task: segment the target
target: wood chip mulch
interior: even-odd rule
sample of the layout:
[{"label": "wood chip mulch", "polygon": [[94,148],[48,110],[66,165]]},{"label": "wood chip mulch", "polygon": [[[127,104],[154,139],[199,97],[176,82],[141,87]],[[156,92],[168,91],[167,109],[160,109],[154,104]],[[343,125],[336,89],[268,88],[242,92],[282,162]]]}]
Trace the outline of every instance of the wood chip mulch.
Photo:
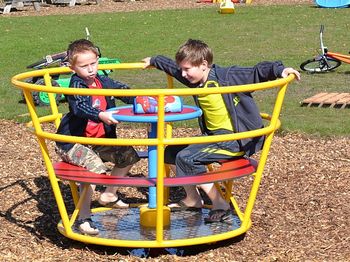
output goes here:
[{"label": "wood chip mulch", "polygon": [[[196,251],[193,246],[191,255],[185,256],[162,254],[148,258],[148,261],[318,261],[350,261],[350,175],[350,141],[348,137],[330,138],[321,138],[298,134],[279,135],[275,136],[256,204],[252,217],[253,224],[243,240],[219,246],[209,245]],[[0,253],[1,261],[144,261],[145,259],[129,255],[125,249],[88,245],[68,239],[59,234],[56,228],[57,221],[60,219],[36,139],[23,124],[2,120],[0,128],[0,155],[1,159],[0,168],[1,175],[0,194]],[[246,198],[247,186],[243,178],[237,181],[236,190],[240,198]],[[132,169],[132,174],[148,174],[144,162]],[[193,134],[191,129],[175,129],[176,135]],[[126,133],[130,135],[141,130],[126,130],[120,129],[118,134]],[[48,146],[54,157],[52,144]],[[120,189],[122,193],[129,190]],[[64,193],[69,194],[68,188]]]},{"label": "wood chip mulch", "polygon": [[[1,120],[0,133],[0,253],[0,261],[169,261],[331,261],[350,261],[350,141],[348,137],[322,138],[300,134],[278,134],[274,139],[257,200],[252,215],[252,226],[243,239],[237,242],[230,242],[223,245],[208,245],[203,248],[193,247],[186,257],[160,253],[147,259],[131,256],[126,249],[89,245],[67,239],[59,234],[56,228],[57,222],[60,218],[36,139],[24,125],[13,121]],[[15,10],[7,16],[18,16],[130,11],[168,8],[202,8],[203,4],[199,4],[189,0],[147,0],[134,2],[103,0],[101,5],[76,6],[72,8],[59,6],[45,6],[38,13],[30,6],[20,10]],[[304,4],[313,5],[313,0],[253,0],[253,5],[266,4]],[[243,179],[236,182],[236,191],[240,199],[246,199],[249,182]],[[132,175],[147,174],[147,165],[142,161],[132,169]],[[128,197],[127,192],[133,197],[143,197],[132,190],[121,188],[120,192]],[[194,131],[187,129],[175,129],[176,135],[185,135]],[[126,131],[130,135],[141,132],[136,129]],[[54,157],[52,143],[48,146]],[[64,188],[64,193],[69,195],[68,189]],[[119,129],[120,135],[125,130]]]}]

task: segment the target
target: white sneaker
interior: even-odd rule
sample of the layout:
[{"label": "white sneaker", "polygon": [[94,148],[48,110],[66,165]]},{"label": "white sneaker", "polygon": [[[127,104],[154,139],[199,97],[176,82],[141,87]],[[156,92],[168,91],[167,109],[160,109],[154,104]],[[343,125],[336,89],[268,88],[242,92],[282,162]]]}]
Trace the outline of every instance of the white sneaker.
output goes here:
[{"label": "white sneaker", "polygon": [[94,223],[91,218],[86,218],[84,219],[78,219],[76,222],[77,228],[82,234],[87,235],[97,235],[99,234],[99,230],[98,229],[94,224]]}]

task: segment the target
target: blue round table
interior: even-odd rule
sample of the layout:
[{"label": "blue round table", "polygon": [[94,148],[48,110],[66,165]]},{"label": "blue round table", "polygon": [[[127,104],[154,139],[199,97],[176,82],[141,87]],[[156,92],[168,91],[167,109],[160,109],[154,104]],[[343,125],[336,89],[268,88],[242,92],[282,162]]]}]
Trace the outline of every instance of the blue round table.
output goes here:
[{"label": "blue round table", "polygon": [[[125,122],[150,123],[151,127],[148,133],[148,138],[157,138],[157,127],[158,117],[157,113],[138,114],[134,113],[132,105],[110,108],[108,111],[117,111],[119,112],[113,115],[114,119]],[[172,113],[165,113],[165,122],[172,122],[193,119],[201,116],[202,112],[200,108],[192,106],[184,105],[182,112]],[[148,146],[148,158],[149,178],[157,178],[157,146]],[[149,208],[156,208],[156,187],[149,187]]]}]

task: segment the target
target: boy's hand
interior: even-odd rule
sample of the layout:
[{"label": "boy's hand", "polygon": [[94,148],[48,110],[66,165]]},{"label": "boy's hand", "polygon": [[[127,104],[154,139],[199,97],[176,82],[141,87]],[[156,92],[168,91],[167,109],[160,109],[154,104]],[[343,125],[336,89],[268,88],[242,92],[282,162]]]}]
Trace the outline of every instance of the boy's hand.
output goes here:
[{"label": "boy's hand", "polygon": [[301,77],[299,72],[296,70],[292,68],[285,68],[282,72],[281,76],[284,78],[288,76],[289,74],[293,74],[295,75],[297,80],[299,81]]},{"label": "boy's hand", "polygon": [[143,67],[144,69],[150,67],[150,63],[151,57],[147,57],[141,60],[145,63]]},{"label": "boy's hand", "polygon": [[118,110],[115,111],[101,112],[100,111],[99,116],[100,120],[104,122],[104,123],[108,125],[116,124],[120,123],[118,121],[114,119],[113,114],[119,113],[118,112]]}]

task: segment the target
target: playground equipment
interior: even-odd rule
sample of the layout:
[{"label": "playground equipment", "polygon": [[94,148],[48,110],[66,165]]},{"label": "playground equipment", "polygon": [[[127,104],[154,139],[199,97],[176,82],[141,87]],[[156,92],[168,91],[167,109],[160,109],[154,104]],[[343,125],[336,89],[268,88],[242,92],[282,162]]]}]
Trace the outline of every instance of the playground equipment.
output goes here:
[{"label": "playground equipment", "polygon": [[323,37],[324,25],[320,25],[320,51],[321,53],[315,57],[307,60],[302,63],[301,62],[300,68],[304,71],[306,71],[312,73],[318,73],[327,72],[332,70],[338,67],[342,64],[342,62],[349,64],[350,64],[350,55],[347,55],[335,52],[330,52],[326,46],[324,46],[323,39]]},{"label": "playground equipment", "polygon": [[315,2],[319,7],[330,8],[345,8],[350,6],[350,0],[315,0]]},{"label": "playground equipment", "polygon": [[95,4],[97,5],[101,3],[101,0],[50,0],[51,2],[51,4],[60,5],[67,5],[71,7],[75,6],[77,4]]},{"label": "playground equipment", "polygon": [[219,12],[222,14],[230,14],[234,13],[235,9],[233,2],[230,0],[225,0],[220,3]]},{"label": "playground equipment", "polygon": [[30,5],[33,4],[33,6],[36,11],[40,11],[42,2],[39,0],[2,0],[4,1],[0,1],[0,9],[3,9],[3,14],[8,14],[10,13],[12,8],[20,9],[26,6],[26,5]]},{"label": "playground equipment", "polygon": [[[201,3],[221,3],[227,1],[225,0],[199,0],[196,2]],[[242,3],[251,4],[252,0],[229,0],[233,3]]]},{"label": "playground equipment", "polygon": [[[12,83],[17,87],[23,90],[32,121],[28,124],[37,138],[61,218],[57,225],[59,232],[71,239],[87,243],[111,246],[143,248],[158,248],[188,246],[216,242],[245,234],[252,224],[251,217],[265,165],[274,134],[281,124],[279,117],[285,94],[288,84],[294,79],[293,75],[273,81],[251,85],[240,86],[187,89],[181,88],[177,89],[173,88],[173,79],[167,75],[168,89],[136,89],[128,90],[60,88],[51,85],[51,75],[69,73],[70,69],[65,67],[44,69],[18,74],[12,78]],[[154,137],[143,138],[139,137],[111,139],[107,138],[92,138],[58,135],[53,128],[46,128],[53,125],[58,128],[62,115],[58,110],[54,95],[62,92],[66,95],[78,94],[83,95],[126,96],[153,96],[158,98],[158,112],[152,116],[156,117]],[[206,137],[191,136],[183,137],[172,137],[171,119],[166,118],[171,115],[164,113],[165,96],[188,96],[206,94],[252,92],[256,94],[266,91],[275,95],[275,100],[268,110],[271,113],[261,113],[265,126],[259,129],[246,132]],[[94,174],[83,168],[71,165],[63,162],[53,163],[53,152],[49,151],[47,143],[53,141],[63,141],[86,144],[107,145],[125,145],[153,147],[157,161],[153,167],[155,171],[156,177],[133,177],[119,178],[101,174]],[[200,175],[187,177],[168,177],[169,168],[164,165],[164,148],[168,145],[201,143],[242,139],[265,136],[265,143],[257,159],[241,158],[225,162],[217,169],[209,165],[208,172]],[[85,185],[81,195],[85,195],[88,184],[108,185],[134,187],[150,187],[155,189],[155,207],[149,206],[145,203],[132,203],[128,209],[113,209],[104,207],[92,208],[93,220],[99,229],[99,235],[95,236],[82,235],[74,226],[81,204],[76,182]],[[233,207],[230,221],[219,223],[205,224],[202,218],[208,214],[210,206],[206,205],[201,212],[189,211],[183,211],[173,212],[166,206],[168,202],[169,187],[206,183],[214,182],[224,197]],[[48,92],[51,112],[39,116],[31,95],[33,91]],[[100,70],[134,70],[143,68],[143,63],[122,63],[120,64],[99,65]],[[238,198],[234,186],[234,178],[247,178],[247,198],[243,197],[245,192],[239,192]],[[32,77],[42,77],[45,82],[44,86],[26,82],[25,80]],[[61,188],[68,183],[70,187],[72,196],[62,195]],[[67,210],[67,203],[73,202],[75,207],[70,215]],[[273,88],[277,92],[271,92]]]}]

